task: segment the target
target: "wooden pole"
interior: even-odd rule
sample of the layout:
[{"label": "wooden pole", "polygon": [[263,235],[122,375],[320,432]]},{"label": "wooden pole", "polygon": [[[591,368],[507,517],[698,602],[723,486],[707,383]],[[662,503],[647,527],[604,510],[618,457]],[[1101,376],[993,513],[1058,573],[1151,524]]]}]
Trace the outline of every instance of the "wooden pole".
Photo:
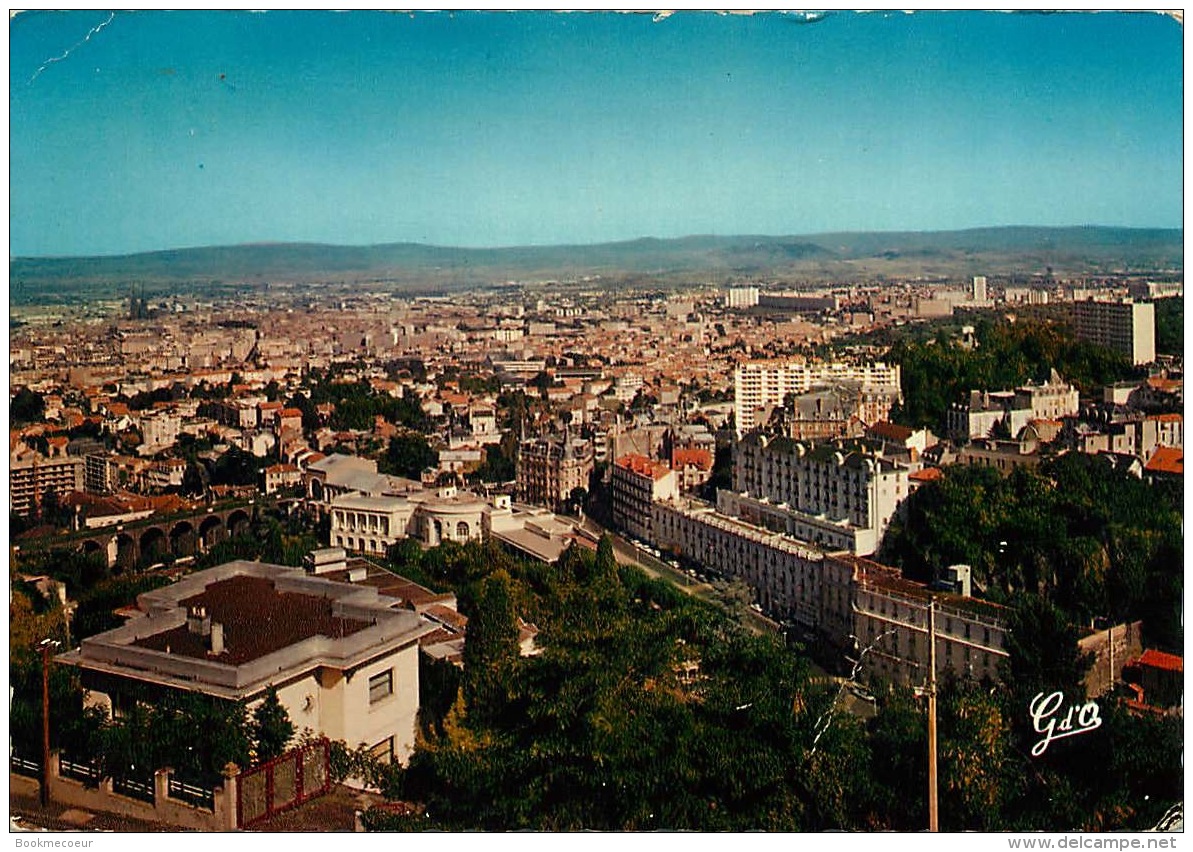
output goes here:
[{"label": "wooden pole", "polygon": [[929,621],[929,667],[928,690],[928,815],[930,832],[938,832],[937,763],[936,675],[936,642],[935,619],[935,598],[930,599],[928,615]]},{"label": "wooden pole", "polygon": [[50,760],[51,756],[50,745],[49,700],[49,657],[54,643],[47,639],[40,643],[40,649],[42,665],[42,731],[43,735],[42,750],[42,767],[40,791],[40,802],[43,807],[47,806],[50,798],[49,794]]}]

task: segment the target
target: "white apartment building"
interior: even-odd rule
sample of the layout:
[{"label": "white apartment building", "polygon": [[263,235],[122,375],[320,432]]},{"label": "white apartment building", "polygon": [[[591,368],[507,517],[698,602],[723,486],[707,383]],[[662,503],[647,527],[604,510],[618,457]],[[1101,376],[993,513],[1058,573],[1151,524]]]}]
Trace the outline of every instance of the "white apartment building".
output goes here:
[{"label": "white apartment building", "polygon": [[150,489],[163,490],[182,486],[187,465],[185,459],[171,458],[152,463],[145,472],[144,479],[145,486]]},{"label": "white apartment building", "polygon": [[612,469],[611,485],[612,497],[612,514],[615,525],[632,536],[649,541],[653,540],[652,523],[652,505],[655,501],[676,499],[679,495],[679,483],[676,475],[667,464],[638,454],[627,454],[617,459]]},{"label": "white apartment building", "polygon": [[744,309],[757,306],[759,302],[759,288],[754,286],[728,288],[725,297],[725,304],[728,309]]},{"label": "white apartment building", "polygon": [[1178,413],[1167,413],[1169,414],[1148,415],[1145,420],[1145,424],[1152,423],[1155,431],[1155,445],[1179,449],[1183,449],[1183,415]]},{"label": "white apartment building", "polygon": [[903,499],[909,494],[909,469],[903,465],[868,453],[856,446],[829,444],[813,445],[754,433],[737,442],[734,448],[733,490],[718,492],[718,508],[723,512],[827,548],[865,555],[876,552],[886,529]]},{"label": "white apartment building", "polygon": [[794,620],[803,630],[847,635],[849,631],[843,629],[849,622],[849,570],[840,571],[826,565],[824,553],[783,534],[776,533],[725,515],[702,503],[687,500],[653,503],[653,545],[699,564],[725,577],[740,579],[753,587],[763,608],[774,617]]},{"label": "white apartment building", "polygon": [[120,627],[83,640],[79,649],[58,657],[57,661],[80,668],[87,704],[117,715],[127,711],[135,701],[181,689],[248,704],[250,711],[272,685],[296,728],[350,743],[366,743],[380,759],[406,761],[414,747],[419,699],[419,639],[436,628],[416,613],[392,608],[393,599],[378,594],[378,589],[307,574],[303,569],[239,560],[190,575],[171,585],[138,596],[138,608],[143,613]]},{"label": "white apartment building", "polygon": [[874,386],[900,390],[901,375],[899,366],[880,363],[854,364],[845,362],[813,363],[790,361],[761,361],[745,363],[737,367],[734,374],[736,423],[739,436],[757,427],[756,412],[761,406],[782,404],[788,394],[802,395],[817,386],[845,382],[859,383],[863,388]]},{"label": "white apartment building", "polygon": [[1130,295],[1135,298],[1148,299],[1156,299],[1174,297],[1181,297],[1183,293],[1183,281],[1166,282],[1143,281],[1141,282],[1132,282],[1129,286]]},{"label": "white apartment building", "polygon": [[1006,423],[1010,435],[1016,435],[1032,418],[1030,409],[1016,408],[1014,391],[974,391],[970,392],[969,401],[951,404],[946,416],[949,435],[957,439],[969,440],[987,437],[998,423]]},{"label": "white apartment building", "polygon": [[10,512],[26,516],[51,492],[61,499],[73,491],[84,491],[84,472],[86,463],[82,457],[70,457],[66,456],[46,457],[31,450],[10,455]]},{"label": "white apartment building", "polygon": [[427,546],[435,546],[445,541],[463,542],[483,538],[488,528],[487,517],[495,505],[474,494],[450,486],[432,490],[412,490],[402,495],[380,495],[346,494],[333,497],[328,507],[331,520],[330,545],[370,555],[384,555],[389,546],[404,538],[414,537]]},{"label": "white apartment building", "polygon": [[139,419],[138,425],[142,435],[143,443],[138,449],[139,454],[145,456],[151,456],[174,445],[181,430],[181,417],[177,411],[163,410],[144,413]]},{"label": "white apartment building", "polygon": [[1000,664],[1009,657],[1006,650],[1007,610],[992,603],[952,593],[936,592],[920,584],[901,578],[895,569],[870,563],[860,566],[854,581],[852,598],[854,646],[849,654],[853,660],[861,660],[861,677],[917,688],[927,683],[929,658],[929,604],[935,598],[936,665],[938,678],[947,672],[976,679],[1000,680]]},{"label": "white apartment building", "polygon": [[624,403],[630,404],[644,386],[644,382],[643,377],[637,374],[629,373],[618,377],[614,381],[613,391],[617,400]]},{"label": "white apartment building", "polygon": [[843,654],[842,662],[847,668],[860,661],[862,678],[915,687],[926,683],[928,660],[928,610],[930,601],[936,600],[935,621],[938,677],[950,671],[960,676],[999,681],[1001,664],[1006,658],[1006,609],[952,590],[938,590],[902,578],[898,570],[850,554],[821,552],[788,537],[724,515],[692,500],[653,503],[655,544],[727,577],[741,579],[753,587],[763,608],[774,617],[791,620],[806,637],[815,636]]},{"label": "white apartment building", "polygon": [[1156,359],[1155,340],[1155,312],[1153,303],[1127,300],[1115,302],[1089,299],[1072,303],[1071,314],[1075,332],[1079,338],[1116,350],[1126,355],[1134,365],[1151,363]]}]

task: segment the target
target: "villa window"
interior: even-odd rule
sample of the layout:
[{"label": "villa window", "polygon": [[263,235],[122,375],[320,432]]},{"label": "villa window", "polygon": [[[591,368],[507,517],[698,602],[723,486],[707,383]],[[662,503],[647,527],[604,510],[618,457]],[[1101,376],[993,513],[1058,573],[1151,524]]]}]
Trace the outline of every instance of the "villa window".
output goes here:
[{"label": "villa window", "polygon": [[394,752],[394,737],[391,736],[383,740],[372,746],[369,750],[369,755],[385,766],[393,762]]},{"label": "villa window", "polygon": [[393,669],[388,670],[369,677],[369,703],[374,704],[393,694]]}]

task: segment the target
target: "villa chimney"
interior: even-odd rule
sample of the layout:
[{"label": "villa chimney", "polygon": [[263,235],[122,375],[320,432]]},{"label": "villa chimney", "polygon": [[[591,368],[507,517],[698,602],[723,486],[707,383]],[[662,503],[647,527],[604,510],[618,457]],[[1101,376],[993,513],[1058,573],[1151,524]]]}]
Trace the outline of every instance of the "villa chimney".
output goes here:
[{"label": "villa chimney", "polygon": [[188,608],[187,623],[188,632],[193,635],[208,636],[211,631],[211,618],[205,606],[201,605],[195,605]]},{"label": "villa chimney", "polygon": [[224,636],[223,625],[220,623],[212,623],[210,626],[210,652],[214,655],[221,655],[224,651]]}]

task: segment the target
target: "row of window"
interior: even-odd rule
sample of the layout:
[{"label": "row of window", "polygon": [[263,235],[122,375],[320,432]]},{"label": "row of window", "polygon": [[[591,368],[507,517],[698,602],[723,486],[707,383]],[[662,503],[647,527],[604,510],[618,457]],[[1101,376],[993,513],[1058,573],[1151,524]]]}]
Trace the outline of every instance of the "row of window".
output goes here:
[{"label": "row of window", "polygon": [[374,539],[366,539],[362,537],[357,539],[353,536],[336,535],[336,546],[345,547],[350,550],[358,550],[371,553],[382,553],[387,546],[387,542]]},{"label": "row of window", "polygon": [[337,527],[356,531],[359,527],[360,531],[369,530],[385,535],[389,534],[389,516],[380,516],[358,512],[346,512],[342,510],[335,510],[334,515]]},{"label": "row of window", "polygon": [[[921,606],[910,608],[905,604],[890,599],[882,595],[872,595],[867,605],[880,615],[898,619],[906,624],[923,629],[927,629],[927,609]],[[950,636],[959,638],[963,635],[965,640],[976,641],[978,633],[978,626],[964,619],[955,619],[951,616],[938,614],[936,625],[942,639]],[[982,626],[981,631],[982,643],[989,647],[995,637],[989,626]]]}]

